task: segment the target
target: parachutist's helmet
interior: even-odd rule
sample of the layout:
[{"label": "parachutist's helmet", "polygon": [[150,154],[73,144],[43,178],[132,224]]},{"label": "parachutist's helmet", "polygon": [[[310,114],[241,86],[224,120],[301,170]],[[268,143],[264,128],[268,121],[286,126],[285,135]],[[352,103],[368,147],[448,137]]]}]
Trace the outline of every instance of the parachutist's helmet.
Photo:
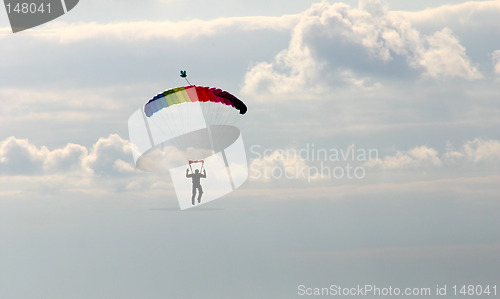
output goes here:
[{"label": "parachutist's helmet", "polygon": [[197,169],[196,168],[195,173],[199,173],[199,170]]}]

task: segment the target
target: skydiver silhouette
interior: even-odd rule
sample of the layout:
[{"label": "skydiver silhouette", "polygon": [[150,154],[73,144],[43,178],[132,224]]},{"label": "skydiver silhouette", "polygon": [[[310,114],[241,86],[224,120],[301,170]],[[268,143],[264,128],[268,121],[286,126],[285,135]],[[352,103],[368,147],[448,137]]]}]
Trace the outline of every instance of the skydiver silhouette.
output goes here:
[{"label": "skydiver silhouette", "polygon": [[194,173],[189,174],[189,169],[187,169],[186,172],[186,178],[191,178],[192,180],[192,205],[195,205],[196,190],[198,190],[198,203],[200,203],[203,192],[200,182],[200,178],[206,178],[206,172],[205,168],[202,175],[198,169],[196,169]]}]

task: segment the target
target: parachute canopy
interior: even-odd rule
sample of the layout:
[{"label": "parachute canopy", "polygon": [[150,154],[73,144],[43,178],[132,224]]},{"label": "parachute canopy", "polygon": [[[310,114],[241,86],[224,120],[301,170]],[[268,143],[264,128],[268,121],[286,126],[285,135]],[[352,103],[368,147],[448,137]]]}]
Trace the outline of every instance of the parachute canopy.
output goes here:
[{"label": "parachute canopy", "polygon": [[220,103],[229,106],[231,106],[238,110],[240,114],[245,114],[247,110],[246,105],[240,100],[228,92],[217,88],[213,88],[196,86],[188,86],[184,87],[180,87],[167,90],[155,96],[145,104],[144,111],[147,117],[150,117],[157,112],[163,109],[179,104],[193,102],[205,102]]},{"label": "parachute canopy", "polygon": [[188,86],[169,89],[154,96],[129,118],[129,135],[134,147],[133,151],[136,165],[139,169],[146,170],[160,168],[165,169],[174,168],[187,162],[196,163],[230,146],[240,135],[239,129],[233,125],[247,112],[247,106],[240,100],[228,92],[217,88],[193,86]]}]

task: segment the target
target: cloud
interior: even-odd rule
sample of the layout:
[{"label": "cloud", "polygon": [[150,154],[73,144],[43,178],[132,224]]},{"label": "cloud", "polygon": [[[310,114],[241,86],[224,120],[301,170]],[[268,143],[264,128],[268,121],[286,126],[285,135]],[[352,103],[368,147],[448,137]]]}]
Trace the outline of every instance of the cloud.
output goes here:
[{"label": "cloud", "polygon": [[402,12],[391,11],[379,1],[360,1],[359,8],[353,8],[343,3],[329,3],[324,1],[314,4],[300,15],[300,20],[293,29],[289,46],[277,54],[271,62],[259,62],[247,72],[241,92],[246,95],[255,95],[255,91],[259,90],[261,100],[263,91],[275,97],[289,98],[291,94],[296,94],[298,99],[311,99],[316,95],[342,87],[350,86],[363,90],[380,87],[375,77],[391,77],[396,78],[414,73],[431,78],[459,78],[467,80],[476,80],[484,77],[466,54],[466,50],[450,28],[443,28],[429,35],[424,35],[412,25]]},{"label": "cloud", "polygon": [[133,160],[129,141],[116,134],[110,134],[109,136],[100,138],[89,148],[81,145],[70,143],[55,149],[50,149],[45,146],[36,146],[26,139],[19,139],[15,137],[10,137],[0,142],[0,177],[2,177],[0,188],[5,192],[24,191],[29,192],[56,193],[64,190],[74,192],[101,194],[111,191],[121,192],[126,191],[134,192],[139,191],[157,191],[161,192],[173,190],[169,178],[168,167],[176,163],[184,165],[187,160],[186,156],[207,155],[207,150],[198,150],[190,147],[184,152],[178,151],[171,147],[166,147],[162,150],[158,149],[147,157],[147,161],[161,167],[159,173],[150,173],[136,170]]},{"label": "cloud", "polygon": [[169,169],[186,165],[188,160],[193,160],[194,157],[207,157],[212,155],[212,150],[199,148],[189,147],[184,150],[180,150],[178,147],[170,145],[165,145],[161,147],[156,147],[142,155],[138,162],[137,168],[146,171],[166,173]]},{"label": "cloud", "polygon": [[44,146],[38,147],[32,144],[26,139],[18,139],[14,137],[10,137],[0,142],[0,175],[5,176],[21,175],[28,176],[58,175],[67,174],[106,176],[113,176],[134,173],[135,169],[131,163],[131,155],[129,143],[116,134],[112,134],[106,138],[101,138],[95,143],[90,151],[85,147],[81,145],[70,143],[61,148],[51,150]]},{"label": "cloud", "polygon": [[462,151],[465,157],[470,161],[477,163],[496,163],[500,162],[500,141],[496,140],[476,138],[476,139],[469,141],[463,145]]},{"label": "cloud", "polygon": [[[2,117],[1,121],[30,120],[44,121],[57,119],[58,120],[82,120],[87,121],[94,118],[96,114],[101,113],[108,116],[118,109],[123,107],[123,100],[118,102],[112,97],[126,89],[126,86],[113,86],[105,88],[95,88],[90,89],[76,88],[51,88],[51,84],[48,84],[42,88],[12,87],[0,88],[0,98],[8,102],[8,104],[4,105],[1,113]],[[127,97],[123,95],[121,99]]]},{"label": "cloud", "polygon": [[368,161],[364,164],[368,167],[378,167],[382,169],[400,169],[431,168],[449,167],[460,165],[472,165],[476,167],[489,166],[496,167],[500,161],[500,140],[476,138],[466,142],[457,150],[448,141],[445,151],[441,154],[435,149],[425,146],[418,146],[406,151],[397,151],[396,154],[386,156],[381,159],[376,159]]},{"label": "cloud", "polygon": [[493,71],[495,75],[500,75],[500,50],[496,50],[492,52],[491,55],[493,67]]},{"label": "cloud", "polygon": [[453,28],[463,28],[465,27],[474,29],[487,27],[499,28],[500,24],[497,22],[498,14],[500,11],[500,5],[498,1],[468,1],[468,2],[444,5],[419,11],[398,11],[397,13],[419,28],[423,28],[428,27],[432,30],[449,26]]},{"label": "cloud", "polygon": [[29,143],[28,139],[17,139],[14,137],[9,137],[0,144],[0,174],[8,174],[12,175],[25,174],[33,175],[42,173],[43,171],[44,160],[45,160],[49,151],[46,147],[37,148],[37,147]]},{"label": "cloud", "polygon": [[418,62],[427,71],[427,75],[438,78],[442,76],[454,76],[469,80],[479,79],[483,77],[475,65],[474,67],[465,53],[465,49],[454,35],[450,29],[446,28],[442,30],[437,32],[431,36],[426,38],[426,42],[428,43],[428,49],[422,53],[421,57]]},{"label": "cloud", "polygon": [[177,39],[182,37],[195,38],[200,36],[213,35],[222,30],[229,28],[244,31],[251,31],[264,29],[269,30],[289,30],[296,22],[299,16],[295,15],[286,15],[278,17],[255,16],[249,17],[241,17],[219,18],[212,20],[201,20],[197,19],[186,21],[173,22],[171,21],[145,21],[123,22],[108,23],[106,24],[93,22],[87,23],[67,23],[58,21],[54,21],[44,26],[43,34],[35,34],[39,31],[33,30],[30,35],[35,39],[54,40],[62,44],[80,42],[92,39],[114,39],[128,41],[135,41],[148,40],[157,38],[170,39]]},{"label": "cloud", "polygon": [[112,134],[105,138],[100,138],[93,146],[88,156],[83,159],[83,165],[95,174],[108,176],[128,174],[135,172],[135,167],[131,165],[132,155],[130,144],[127,140],[123,139],[118,134]]},{"label": "cloud", "polygon": [[69,143],[63,148],[47,152],[44,163],[44,173],[62,173],[67,172],[80,171],[83,169],[82,166],[83,161],[88,154],[88,150],[83,146]]},{"label": "cloud", "polygon": [[500,161],[500,141],[496,140],[480,138],[475,138],[475,139],[468,141],[458,149],[454,149],[452,145],[448,142],[446,151],[443,155],[443,160],[448,164],[454,165],[461,164],[471,163],[475,165],[491,166],[496,167]]},{"label": "cloud", "polygon": [[[345,186],[350,193],[361,192],[360,186],[369,186],[373,189],[381,189],[404,190],[404,185],[426,177],[421,177],[415,170],[431,170],[438,180],[453,180],[451,173],[479,178],[497,175],[500,162],[500,140],[476,138],[466,142],[456,150],[450,142],[442,153],[435,149],[424,145],[414,147],[408,150],[397,150],[394,154],[381,157],[366,155],[360,160],[341,160],[331,160],[332,153],[328,152],[327,160],[323,161],[317,156],[304,158],[296,148],[289,148],[282,150],[267,150],[249,161],[249,181],[255,185],[250,185],[250,190],[261,184],[274,183],[273,188],[277,193],[291,187],[305,186],[309,183],[315,183],[304,193],[313,192],[319,193],[332,191],[321,189],[327,186]],[[1,189],[8,194],[19,191],[49,193],[55,193],[64,191],[94,194],[104,194],[111,191],[120,192],[152,192],[157,195],[162,192],[171,192],[172,188],[168,173],[149,173],[138,171],[134,167],[128,141],[116,134],[112,134],[107,137],[102,137],[89,149],[81,145],[71,143],[52,150],[44,146],[39,147],[32,144],[27,140],[10,137],[0,142],[0,175],[2,179]],[[390,184],[379,181],[379,177],[386,177],[393,176],[395,180]],[[359,175],[356,171],[358,167],[363,168],[363,176],[355,180],[348,177]],[[166,154],[171,150],[157,152],[160,163]],[[173,155],[168,162],[184,159],[177,155]],[[408,170],[408,176],[401,176],[401,170]],[[287,193],[294,194],[293,188]],[[360,152],[352,152],[353,156]]]},{"label": "cloud", "polygon": [[309,167],[306,161],[297,154],[297,150],[292,148],[283,151],[281,150],[276,150],[271,153],[264,155],[263,156],[252,160],[249,167],[249,180],[253,181],[268,182],[274,180],[292,179],[297,180],[313,180],[321,178],[320,173],[309,174]]},{"label": "cloud", "polygon": [[407,168],[430,167],[438,167],[442,165],[442,160],[438,157],[438,153],[435,149],[424,146],[419,146],[414,148],[407,151],[397,151],[395,155],[391,156],[387,156],[381,159],[371,160],[366,163],[366,166],[371,167],[379,167],[383,169],[403,169]]},{"label": "cloud", "polygon": [[280,180],[288,180],[317,181],[321,179],[339,180],[344,179],[366,179],[366,172],[371,171],[373,175],[378,175],[372,171],[383,170],[387,173],[399,174],[399,170],[408,170],[412,171],[416,169],[442,171],[437,173],[449,175],[448,171],[456,171],[457,165],[461,169],[466,166],[476,170],[475,175],[479,172],[493,169],[496,170],[500,160],[500,140],[476,138],[465,143],[457,150],[449,141],[445,149],[441,154],[437,149],[424,145],[414,147],[408,150],[396,150],[394,154],[388,154],[380,158],[377,150],[373,149],[367,150],[360,148],[349,147],[345,150],[316,148],[308,149],[307,153],[302,149],[291,148],[274,150],[268,149],[262,153],[251,151],[258,156],[250,161],[249,174],[250,181],[263,182],[268,182]]}]

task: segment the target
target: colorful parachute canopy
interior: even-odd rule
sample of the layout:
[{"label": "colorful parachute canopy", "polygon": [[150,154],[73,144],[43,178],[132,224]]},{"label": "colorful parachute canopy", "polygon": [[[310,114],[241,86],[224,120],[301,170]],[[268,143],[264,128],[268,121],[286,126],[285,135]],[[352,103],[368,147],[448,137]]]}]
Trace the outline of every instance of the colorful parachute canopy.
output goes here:
[{"label": "colorful parachute canopy", "polygon": [[239,110],[240,114],[245,114],[247,110],[246,105],[240,100],[233,95],[226,91],[216,88],[193,86],[188,86],[184,87],[180,87],[167,90],[153,97],[144,107],[145,116],[151,117],[155,113],[165,108],[178,104],[189,102],[210,102],[219,103],[234,107],[235,109]]},{"label": "colorful parachute canopy", "polygon": [[198,160],[192,161],[194,160],[189,160],[189,164],[198,163],[204,163],[204,160]]}]

